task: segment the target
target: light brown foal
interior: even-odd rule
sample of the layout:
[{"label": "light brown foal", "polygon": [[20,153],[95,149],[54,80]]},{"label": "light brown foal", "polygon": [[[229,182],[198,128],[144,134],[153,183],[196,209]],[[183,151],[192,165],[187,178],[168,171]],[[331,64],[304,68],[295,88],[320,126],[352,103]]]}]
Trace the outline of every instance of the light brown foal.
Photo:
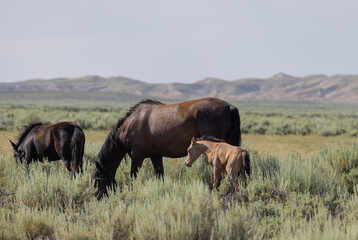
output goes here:
[{"label": "light brown foal", "polygon": [[213,186],[214,188],[218,188],[220,185],[222,177],[222,173],[225,171],[229,176],[230,181],[236,192],[239,190],[238,178],[239,172],[246,185],[246,180],[245,171],[250,176],[250,162],[248,150],[242,147],[233,146],[224,142],[223,141],[209,136],[209,137],[204,136],[201,138],[197,139],[193,137],[190,145],[188,149],[188,153],[185,165],[189,168],[196,161],[201,154],[206,155],[209,163],[213,166],[214,181]]}]

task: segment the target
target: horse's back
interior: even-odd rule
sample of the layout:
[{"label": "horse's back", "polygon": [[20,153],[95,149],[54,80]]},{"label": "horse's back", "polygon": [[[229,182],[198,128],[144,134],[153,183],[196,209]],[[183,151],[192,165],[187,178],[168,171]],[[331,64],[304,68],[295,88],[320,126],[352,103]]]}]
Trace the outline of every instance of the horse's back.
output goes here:
[{"label": "horse's back", "polygon": [[216,151],[219,156],[226,159],[233,158],[239,158],[248,153],[247,149],[243,147],[234,146],[229,144],[225,142],[216,142],[215,141],[213,150]]}]

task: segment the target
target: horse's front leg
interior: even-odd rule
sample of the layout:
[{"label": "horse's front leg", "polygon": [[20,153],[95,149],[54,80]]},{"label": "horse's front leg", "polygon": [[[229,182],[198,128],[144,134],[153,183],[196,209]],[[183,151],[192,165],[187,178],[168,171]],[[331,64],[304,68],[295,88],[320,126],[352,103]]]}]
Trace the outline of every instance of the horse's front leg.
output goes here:
[{"label": "horse's front leg", "polygon": [[142,166],[144,158],[142,157],[137,156],[133,154],[130,155],[131,159],[131,178],[136,178],[137,176],[138,171],[141,166]]},{"label": "horse's front leg", "polygon": [[222,168],[221,168],[214,166],[213,169],[214,178],[213,189],[218,189],[221,183],[222,176],[222,172],[223,172]]},{"label": "horse's front leg", "polygon": [[150,158],[152,162],[155,172],[155,173],[158,178],[162,178],[164,181],[164,173],[163,160],[161,156],[157,157],[152,157]]},{"label": "horse's front leg", "polygon": [[26,172],[26,177],[29,178],[30,169],[29,167],[30,163],[32,160],[30,157],[26,156],[24,160]]}]

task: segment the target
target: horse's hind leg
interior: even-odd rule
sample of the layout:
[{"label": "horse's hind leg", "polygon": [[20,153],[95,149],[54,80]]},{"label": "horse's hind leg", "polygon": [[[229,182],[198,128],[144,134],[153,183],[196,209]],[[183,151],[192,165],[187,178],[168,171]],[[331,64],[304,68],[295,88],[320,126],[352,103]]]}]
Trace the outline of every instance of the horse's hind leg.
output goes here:
[{"label": "horse's hind leg", "polygon": [[162,157],[151,157],[151,159],[155,172],[156,176],[159,178],[161,177],[164,181],[164,172],[163,161]]},{"label": "horse's hind leg", "polygon": [[76,171],[79,173],[83,174],[83,162],[81,162],[78,170]]},{"label": "horse's hind leg", "polygon": [[244,184],[244,187],[248,186],[247,185],[247,180],[244,167],[243,167],[240,172],[239,175],[240,173],[240,178],[241,178]]},{"label": "horse's hind leg", "polygon": [[65,166],[70,173],[71,177],[71,178],[75,178],[75,173],[76,172],[72,171],[71,166],[71,160],[63,160]]},{"label": "horse's hind leg", "polygon": [[56,150],[56,151],[59,156],[63,161],[65,166],[70,173],[71,177],[74,178],[75,176],[75,172],[71,167],[71,162],[73,161],[72,156],[72,150],[70,146],[70,142],[69,138],[66,137],[66,134],[65,136],[61,136],[60,143],[57,145]]},{"label": "horse's hind leg", "polygon": [[238,177],[238,173],[236,171],[232,170],[231,171],[230,173],[229,171],[229,177],[231,184],[235,191],[238,191],[239,189]]},{"label": "horse's hind leg", "polygon": [[218,168],[214,166],[213,169],[214,178],[213,189],[218,189],[221,183],[222,176],[223,170],[222,168]]}]

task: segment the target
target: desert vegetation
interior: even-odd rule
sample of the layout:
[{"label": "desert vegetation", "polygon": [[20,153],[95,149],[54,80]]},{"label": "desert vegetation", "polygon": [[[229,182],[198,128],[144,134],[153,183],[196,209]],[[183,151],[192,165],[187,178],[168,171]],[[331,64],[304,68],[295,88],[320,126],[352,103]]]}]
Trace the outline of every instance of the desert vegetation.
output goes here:
[{"label": "desert vegetation", "polygon": [[[55,122],[69,120],[75,121],[85,129],[86,143],[84,162],[84,173],[75,179],[71,178],[61,161],[49,163],[35,163],[31,165],[30,177],[26,178],[24,166],[15,164],[11,151],[0,151],[0,239],[269,239],[356,239],[358,235],[358,141],[354,132],[357,131],[355,105],[300,104],[296,103],[269,103],[249,102],[235,103],[240,109],[244,143],[251,155],[252,176],[246,188],[241,187],[238,193],[231,192],[227,176],[218,191],[211,188],[213,179],[212,168],[204,158],[200,159],[190,168],[184,167],[185,158],[174,159],[164,158],[165,181],[155,178],[150,160],[145,160],[137,179],[130,179],[130,161],[123,160],[116,174],[118,189],[100,202],[95,198],[90,176],[94,168],[94,162],[110,126],[124,114],[131,102],[117,105],[111,102],[106,104],[82,102],[63,104],[35,102],[14,104],[2,100],[0,111],[1,134],[1,146],[9,144],[7,139],[15,136],[21,125],[33,121]],[[340,135],[345,137],[345,143],[337,141],[327,145],[319,141],[304,144],[315,144],[320,151],[312,153],[300,153],[303,145],[295,149],[294,153],[279,154],[277,148],[260,149],[260,136],[277,140],[285,134],[296,139],[319,135],[323,136]],[[293,130],[288,132],[276,130],[286,124]],[[324,127],[336,134],[320,134]],[[302,133],[306,125],[311,129],[309,133]],[[265,128],[266,132],[254,131],[259,127]],[[337,133],[333,131],[341,128],[346,131]]]},{"label": "desert vegetation", "polygon": [[[356,104],[342,104],[304,103],[291,102],[287,103],[273,102],[246,102],[233,102],[239,109],[240,113],[243,133],[247,134],[270,135],[293,135],[338,136],[342,135],[352,137],[358,136],[358,108]],[[52,124],[61,121],[73,121],[79,124],[83,129],[90,130],[106,130],[110,128],[119,117],[123,116],[127,109],[137,101],[136,98],[126,100],[122,97],[115,96],[114,100],[101,96],[89,95],[80,92],[78,97],[73,100],[73,95],[69,95],[67,101],[45,100],[48,95],[40,95],[39,100],[31,100],[29,104],[21,98],[15,94],[14,100],[20,100],[15,104],[8,99],[5,101],[0,101],[0,130],[17,130],[25,124],[29,122],[38,121],[47,122]],[[165,103],[169,100],[163,100]]]}]

